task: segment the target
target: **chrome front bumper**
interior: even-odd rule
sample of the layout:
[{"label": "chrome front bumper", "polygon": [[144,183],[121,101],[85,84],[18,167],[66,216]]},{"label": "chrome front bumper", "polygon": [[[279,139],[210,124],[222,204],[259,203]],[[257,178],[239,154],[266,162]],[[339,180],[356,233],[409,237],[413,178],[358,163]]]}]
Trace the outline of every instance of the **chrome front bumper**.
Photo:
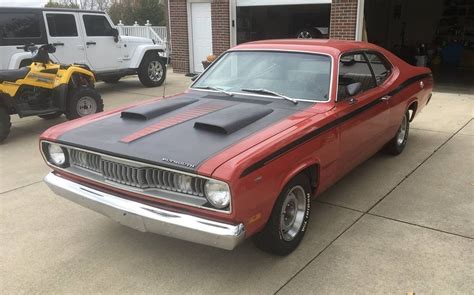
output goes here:
[{"label": "chrome front bumper", "polygon": [[109,217],[123,225],[130,227],[143,232],[149,232],[215,247],[230,250],[234,249],[237,245],[243,241],[245,237],[245,232],[243,224],[233,225],[218,222],[189,215],[161,209],[112,195],[68,180],[52,173],[50,173],[43,179],[53,192],[71,201]]}]

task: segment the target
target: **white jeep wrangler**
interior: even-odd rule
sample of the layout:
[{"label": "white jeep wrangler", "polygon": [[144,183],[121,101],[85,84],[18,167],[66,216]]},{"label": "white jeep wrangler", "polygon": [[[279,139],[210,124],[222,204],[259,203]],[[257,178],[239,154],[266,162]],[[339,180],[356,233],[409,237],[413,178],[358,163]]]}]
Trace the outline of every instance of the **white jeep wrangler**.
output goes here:
[{"label": "white jeep wrangler", "polygon": [[137,74],[142,84],[148,87],[160,86],[166,78],[166,59],[164,55],[167,46],[160,44],[154,44],[153,40],[139,37],[121,36],[106,13],[102,12],[70,9],[32,8],[14,8],[0,7],[0,69],[16,69],[31,64],[31,52],[25,52],[21,47],[32,43],[38,45],[51,43],[56,47],[56,52],[50,57],[53,61],[65,64],[85,64],[95,73],[97,79],[110,83],[116,82],[124,76]]}]

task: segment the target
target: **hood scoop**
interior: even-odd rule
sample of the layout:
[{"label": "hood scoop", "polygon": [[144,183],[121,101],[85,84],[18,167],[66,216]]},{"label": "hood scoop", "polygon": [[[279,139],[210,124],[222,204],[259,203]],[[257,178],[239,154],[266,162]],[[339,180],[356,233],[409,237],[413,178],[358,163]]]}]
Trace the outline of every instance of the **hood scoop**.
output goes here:
[{"label": "hood scoop", "polygon": [[194,123],[194,128],[213,132],[221,134],[230,134],[264,117],[273,112],[272,109],[264,107],[252,105],[238,105],[218,111],[200,118]]},{"label": "hood scoop", "polygon": [[170,112],[186,106],[198,101],[197,99],[187,98],[173,98],[175,99],[162,100],[158,102],[141,106],[135,107],[122,112],[121,114],[121,118],[126,119],[139,120],[144,121],[152,119],[159,116]]}]

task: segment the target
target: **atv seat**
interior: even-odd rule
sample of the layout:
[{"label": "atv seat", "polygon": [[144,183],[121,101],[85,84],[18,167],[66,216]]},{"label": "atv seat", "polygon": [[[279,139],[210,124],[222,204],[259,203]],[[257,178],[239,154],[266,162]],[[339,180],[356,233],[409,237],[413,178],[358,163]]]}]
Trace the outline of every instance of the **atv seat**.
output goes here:
[{"label": "atv seat", "polygon": [[25,78],[28,73],[30,72],[30,68],[28,67],[22,67],[22,68],[15,70],[4,70],[0,71],[0,83],[4,82],[5,81],[11,82],[15,82],[20,79]]}]

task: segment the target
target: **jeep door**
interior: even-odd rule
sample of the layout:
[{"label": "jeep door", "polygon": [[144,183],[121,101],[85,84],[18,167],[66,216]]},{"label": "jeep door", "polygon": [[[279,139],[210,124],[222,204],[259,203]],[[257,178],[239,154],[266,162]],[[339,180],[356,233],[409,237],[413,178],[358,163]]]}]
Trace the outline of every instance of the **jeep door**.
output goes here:
[{"label": "jeep door", "polygon": [[57,59],[58,62],[66,64],[77,63],[86,64],[85,47],[82,40],[82,32],[79,25],[79,16],[77,13],[53,11],[45,11],[44,15],[49,43],[51,43],[56,47],[56,51],[53,55],[52,53],[53,59]]},{"label": "jeep door", "polygon": [[94,14],[82,13],[80,14],[82,21],[82,26],[85,33],[84,42],[87,60],[92,69],[99,72],[110,71],[119,69],[122,65],[120,42],[115,42],[114,38],[113,27],[110,21],[105,14]]}]

